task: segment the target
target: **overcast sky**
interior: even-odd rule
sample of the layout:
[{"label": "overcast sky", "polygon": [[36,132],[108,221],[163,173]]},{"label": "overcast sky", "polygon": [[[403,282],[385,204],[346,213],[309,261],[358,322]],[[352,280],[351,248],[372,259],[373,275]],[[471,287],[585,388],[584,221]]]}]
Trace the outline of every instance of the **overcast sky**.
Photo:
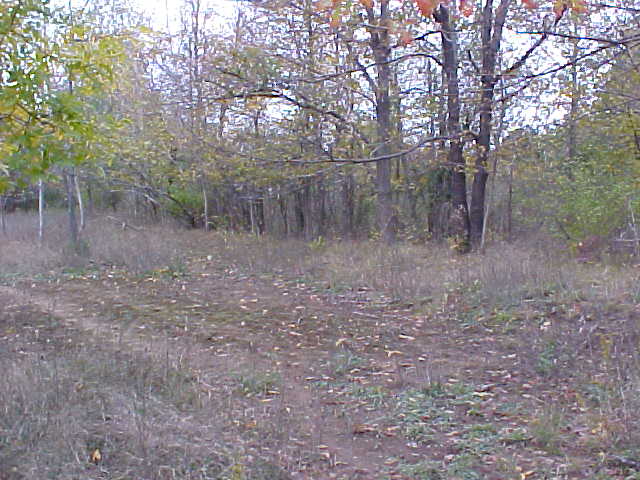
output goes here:
[{"label": "overcast sky", "polygon": [[[168,19],[169,29],[175,29],[179,23],[180,19],[180,7],[184,4],[184,0],[135,0],[135,2],[152,20],[157,28],[166,28]],[[225,23],[234,16],[236,2],[228,0],[202,0],[202,6],[212,8],[220,18],[221,23]]]}]

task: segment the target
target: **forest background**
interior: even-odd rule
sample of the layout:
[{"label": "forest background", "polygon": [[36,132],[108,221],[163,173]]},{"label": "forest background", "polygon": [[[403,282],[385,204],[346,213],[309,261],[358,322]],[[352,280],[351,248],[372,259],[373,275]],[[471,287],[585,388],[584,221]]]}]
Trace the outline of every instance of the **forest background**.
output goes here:
[{"label": "forest background", "polygon": [[85,217],[95,210],[124,209],[139,218],[174,217],[192,228],[243,230],[315,240],[331,237],[421,241],[447,239],[453,248],[465,252],[493,239],[514,240],[538,231],[563,240],[569,248],[587,245],[592,250],[636,248],[639,174],[637,34],[638,9],[632,2],[590,3],[579,0],[564,2],[501,1],[448,3],[426,0],[414,2],[254,2],[237,4],[229,21],[221,20],[216,5],[200,0],[184,1],[178,17],[150,20],[124,2],[88,2],[78,7],[31,0],[4,2],[1,13],[3,77],[0,92],[1,185],[0,210],[4,230],[7,211],[37,205],[39,188],[43,205],[68,206],[72,244],[78,244]]}]

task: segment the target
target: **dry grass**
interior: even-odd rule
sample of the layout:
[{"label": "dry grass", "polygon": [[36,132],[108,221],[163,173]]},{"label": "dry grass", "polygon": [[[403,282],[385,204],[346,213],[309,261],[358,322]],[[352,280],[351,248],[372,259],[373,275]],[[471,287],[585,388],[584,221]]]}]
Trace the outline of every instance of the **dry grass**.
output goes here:
[{"label": "dry grass", "polygon": [[238,433],[236,423],[246,409],[236,391],[239,385],[223,364],[216,365],[188,342],[178,343],[173,339],[157,340],[151,348],[132,348],[131,344],[121,343],[86,332],[79,332],[31,307],[13,306],[0,297],[0,317],[10,335],[1,339],[9,342],[10,350],[0,349],[0,368],[4,373],[0,386],[0,478],[4,480],[77,479],[123,479],[228,480],[246,478],[257,480],[287,479],[269,457],[265,458]]},{"label": "dry grass", "polygon": [[111,216],[103,216],[90,219],[85,230],[81,231],[81,254],[78,254],[70,247],[66,215],[62,212],[48,212],[43,243],[38,242],[37,231],[37,217],[34,213],[13,213],[7,217],[7,232],[0,234],[0,274],[8,275],[23,274],[35,274],[66,267],[81,268],[94,264],[106,264],[124,267],[133,272],[142,272],[179,262],[191,240],[188,233],[172,224],[153,224],[145,225],[125,218],[117,219]]},{"label": "dry grass", "polygon": [[[386,301],[408,303],[430,315],[442,315],[478,336],[493,335],[509,351],[517,355],[522,370],[535,384],[537,377],[543,390],[567,391],[586,413],[567,415],[574,424],[587,424],[593,433],[584,441],[583,448],[635,448],[640,441],[639,393],[640,363],[637,347],[640,337],[640,270],[631,257],[626,265],[620,261],[591,264],[578,262],[568,253],[545,245],[509,244],[494,244],[482,255],[458,256],[443,245],[420,245],[402,244],[390,247],[373,242],[311,243],[265,239],[257,240],[243,236],[226,235],[217,248],[223,248],[226,261],[247,273],[276,273],[286,271],[302,280],[342,294],[365,292],[372,299],[378,292]],[[554,419],[542,412],[531,428],[535,438],[551,452],[556,452],[568,437],[558,433]]]},{"label": "dry grass", "polygon": [[578,262],[558,247],[552,246],[502,243],[489,246],[485,253],[459,256],[445,245],[437,244],[418,245],[400,244],[391,247],[375,242],[319,242],[307,243],[297,240],[282,240],[225,233],[218,236],[214,249],[220,252],[228,263],[247,272],[258,273],[277,273],[284,272],[324,283],[331,290],[353,290],[366,289],[381,292],[394,300],[411,302],[433,300],[453,290],[476,294],[477,300],[489,305],[500,304],[516,304],[527,298],[559,293],[571,297],[595,301],[619,299],[623,296],[632,299],[640,299],[640,269],[632,264],[586,264]]},{"label": "dry grass", "polygon": [[[5,373],[0,394],[0,402],[3,406],[0,463],[12,478],[36,479],[47,478],[217,478],[232,465],[233,453],[221,444],[222,420],[210,414],[217,407],[205,401],[185,366],[176,364],[175,357],[157,363],[148,358],[134,357],[102,351],[94,345],[89,349],[70,351],[47,358],[29,358],[3,359],[1,367]],[[100,459],[94,457],[95,465],[89,460],[100,452]]]},{"label": "dry grass", "polygon": [[[629,468],[606,464],[611,459],[634,460],[640,440],[640,355],[640,270],[634,264],[581,264],[555,247],[518,244],[494,244],[482,255],[458,256],[445,246],[401,244],[389,247],[373,242],[345,242],[280,240],[228,233],[183,232],[166,226],[135,225],[135,230],[113,222],[92,222],[83,235],[89,249],[86,257],[71,255],[65,245],[63,223],[51,225],[45,246],[34,241],[33,217],[15,216],[0,253],[1,273],[35,273],[68,265],[109,264],[137,272],[130,277],[76,280],[71,289],[83,288],[106,301],[83,304],[83,316],[95,308],[98,322],[121,321],[108,308],[109,295],[99,289],[114,289],[119,303],[129,303],[138,326],[153,330],[155,324],[141,314],[134,295],[149,293],[143,301],[162,322],[174,323],[179,308],[181,318],[195,317],[194,305],[199,308],[203,330],[189,339],[188,329],[168,324],[166,330],[180,336],[134,353],[61,326],[52,344],[38,339],[36,327],[50,323],[37,311],[23,311],[24,320],[8,314],[13,323],[32,327],[0,338],[14,346],[11,354],[0,353],[0,368],[6,373],[0,385],[0,479],[78,478],[141,479],[289,479],[288,473],[328,463],[316,450],[335,434],[357,446],[361,436],[374,435],[360,424],[390,422],[414,412],[419,420],[395,431],[404,438],[378,436],[379,445],[399,440],[389,451],[402,452],[425,422],[445,410],[424,410],[432,402],[451,402],[451,417],[438,441],[457,441],[451,463],[398,464],[403,477],[386,476],[380,471],[366,478],[483,478],[478,460],[488,453],[498,458],[506,446],[518,443],[528,457],[544,456],[535,468],[550,463],[582,462],[581,472],[603,470],[603,476],[548,474],[547,478],[617,478],[610,471],[633,475]],[[422,355],[456,381],[441,392],[425,390],[424,382],[402,373],[403,365],[420,364]],[[394,363],[398,378],[386,385],[350,383],[350,375],[363,380],[376,361]],[[336,338],[320,338],[312,342],[316,358],[295,343],[313,337],[332,314]],[[184,277],[142,277],[138,273],[184,260]],[[293,376],[321,378],[327,382],[324,403],[305,386],[294,385]],[[218,340],[225,356],[215,357],[206,352]],[[295,321],[290,312],[301,305],[310,311]],[[397,403],[404,398],[425,398],[419,405]],[[387,329],[378,328],[379,319],[395,323]],[[453,416],[472,404],[473,414]],[[102,453],[99,462],[89,461],[96,449]],[[377,358],[372,347],[380,342],[384,347]],[[406,364],[385,351],[406,355]],[[300,434],[313,422],[310,438]],[[488,414],[490,401],[501,415]],[[515,467],[501,478],[516,478]],[[191,349],[200,340],[205,350]],[[362,407],[347,407],[349,398]],[[336,354],[338,336],[343,353]]]}]

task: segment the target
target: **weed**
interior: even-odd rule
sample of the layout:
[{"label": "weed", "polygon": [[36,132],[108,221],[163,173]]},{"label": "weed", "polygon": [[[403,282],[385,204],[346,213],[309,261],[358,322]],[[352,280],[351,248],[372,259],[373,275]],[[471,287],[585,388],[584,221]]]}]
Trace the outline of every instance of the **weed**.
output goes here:
[{"label": "weed", "polygon": [[407,389],[399,396],[395,407],[396,413],[396,418],[399,418],[406,438],[417,443],[428,443],[436,432],[448,428],[453,420],[452,399],[451,392],[441,384],[434,384],[421,389]]},{"label": "weed", "polygon": [[537,373],[548,376],[552,374],[557,369],[557,351],[558,345],[555,340],[550,340],[545,343],[539,355],[535,367]]},{"label": "weed", "polygon": [[425,461],[412,464],[401,462],[396,466],[395,470],[400,474],[406,477],[417,480],[445,480],[445,477],[439,464],[435,462]]},{"label": "weed", "polygon": [[340,352],[334,356],[330,363],[330,369],[334,375],[339,376],[349,373],[355,369],[361,368],[364,362],[363,358],[350,352]]},{"label": "weed", "polygon": [[280,375],[274,372],[267,371],[265,372],[246,372],[233,375],[238,383],[238,391],[242,394],[249,397],[254,396],[275,394],[278,392],[281,381]]},{"label": "weed", "polygon": [[566,422],[564,414],[562,411],[555,408],[548,408],[541,411],[529,426],[528,433],[531,437],[533,443],[540,448],[552,454],[559,454],[564,438],[563,432]]}]

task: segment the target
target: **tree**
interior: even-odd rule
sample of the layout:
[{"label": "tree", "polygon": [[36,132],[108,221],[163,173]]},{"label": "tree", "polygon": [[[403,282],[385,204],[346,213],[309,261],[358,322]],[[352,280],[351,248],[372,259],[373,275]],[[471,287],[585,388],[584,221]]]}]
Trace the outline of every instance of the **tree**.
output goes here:
[{"label": "tree", "polygon": [[[91,106],[85,99],[97,95],[112,79],[113,66],[121,53],[121,46],[115,38],[95,36],[89,28],[80,23],[74,24],[59,11],[51,7],[48,2],[26,0],[4,2],[0,8],[0,63],[3,67],[4,74],[0,80],[0,127],[0,189],[5,189],[10,182],[27,183],[33,178],[43,176],[53,164],[61,163],[76,164],[83,162],[91,155],[90,143],[95,139],[97,119],[91,116]],[[76,87],[72,90],[67,87],[72,84]]]}]

